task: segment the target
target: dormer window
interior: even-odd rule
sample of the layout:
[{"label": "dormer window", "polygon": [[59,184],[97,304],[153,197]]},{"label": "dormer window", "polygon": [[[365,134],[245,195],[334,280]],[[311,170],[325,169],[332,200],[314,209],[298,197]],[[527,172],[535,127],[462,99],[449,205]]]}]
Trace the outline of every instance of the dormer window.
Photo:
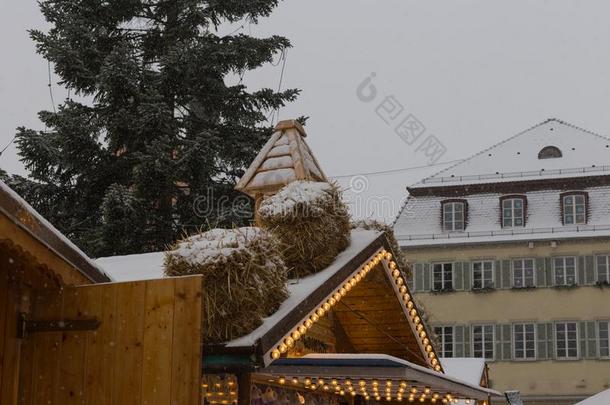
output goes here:
[{"label": "dormer window", "polygon": [[562,158],[562,153],[560,149],[554,146],[547,146],[540,150],[540,151],[538,155],[538,159]]},{"label": "dormer window", "polygon": [[447,232],[458,231],[462,231],[466,228],[467,214],[467,202],[464,200],[446,200],[442,202],[442,229]]},{"label": "dormer window", "polygon": [[562,220],[564,225],[570,225],[587,224],[587,214],[588,194],[584,192],[572,192],[561,194],[561,202]]},{"label": "dormer window", "polygon": [[526,206],[526,197],[522,195],[511,195],[507,196],[500,197],[501,213],[501,223],[503,228],[508,228],[521,227],[525,226]]}]

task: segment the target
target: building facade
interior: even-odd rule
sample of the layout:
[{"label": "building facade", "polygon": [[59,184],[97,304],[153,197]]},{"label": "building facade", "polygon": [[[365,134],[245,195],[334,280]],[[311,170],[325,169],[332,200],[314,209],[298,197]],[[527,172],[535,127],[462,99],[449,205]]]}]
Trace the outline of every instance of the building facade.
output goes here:
[{"label": "building facade", "polygon": [[499,390],[520,390],[527,404],[572,404],[610,386],[610,283],[610,165],[610,139],[553,119],[541,123],[408,188],[409,198],[395,224],[395,234],[413,265],[411,285],[436,334],[438,350],[443,357],[484,357],[489,363],[492,377],[491,386]]}]

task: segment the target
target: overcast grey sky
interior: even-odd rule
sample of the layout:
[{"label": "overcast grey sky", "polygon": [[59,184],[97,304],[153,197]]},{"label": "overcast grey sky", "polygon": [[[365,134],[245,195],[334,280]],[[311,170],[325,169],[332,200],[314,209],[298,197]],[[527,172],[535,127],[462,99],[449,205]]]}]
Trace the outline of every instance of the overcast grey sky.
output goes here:
[{"label": "overcast grey sky", "polygon": [[[249,28],[254,35],[280,34],[289,38],[295,47],[288,51],[283,86],[304,89],[300,99],[280,112],[280,119],[308,114],[308,141],[328,175],[339,175],[425,165],[429,158],[417,151],[417,142],[408,146],[374,111],[384,96],[392,95],[404,107],[403,114],[413,114],[427,128],[424,136],[435,135],[448,149],[439,161],[458,160],[550,117],[556,117],[604,135],[610,133],[610,115],[606,111],[610,103],[610,3],[602,1],[420,1],[394,0],[377,1],[349,0],[284,0],[270,17]],[[47,64],[35,51],[26,29],[44,24],[34,0],[1,0],[0,5],[0,45],[5,56],[0,69],[0,149],[13,137],[15,127],[22,125],[39,128],[36,111],[51,108],[47,85]],[[401,196],[404,186],[436,168],[368,177],[374,192]],[[277,86],[281,65],[246,74],[245,81],[252,86]],[[377,99],[364,103],[356,94],[357,86],[374,71],[373,83],[378,92]],[[0,158],[0,166],[9,172],[24,173],[14,148],[10,147]],[[65,91],[55,85],[55,98],[58,102],[66,96]]]}]

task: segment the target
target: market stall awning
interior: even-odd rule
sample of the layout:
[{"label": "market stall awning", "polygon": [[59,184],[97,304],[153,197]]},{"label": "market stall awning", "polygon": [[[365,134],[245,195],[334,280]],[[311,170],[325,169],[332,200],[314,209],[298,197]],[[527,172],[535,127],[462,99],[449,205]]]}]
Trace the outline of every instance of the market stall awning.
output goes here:
[{"label": "market stall awning", "polygon": [[503,400],[503,395],[499,392],[463,381],[395,357],[382,354],[315,354],[297,358],[280,358],[257,373],[260,377],[288,384],[300,385],[306,388],[341,393],[345,395],[360,395],[364,397],[399,398],[407,399],[411,396],[417,399],[424,398],[443,403],[451,402],[456,399],[488,400]]}]

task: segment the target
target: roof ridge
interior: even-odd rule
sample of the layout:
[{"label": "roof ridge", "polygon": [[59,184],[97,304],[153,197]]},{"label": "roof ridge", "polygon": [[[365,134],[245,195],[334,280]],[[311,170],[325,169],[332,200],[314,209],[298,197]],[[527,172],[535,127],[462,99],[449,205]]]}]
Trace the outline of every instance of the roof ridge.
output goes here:
[{"label": "roof ridge", "polygon": [[600,138],[604,140],[610,141],[610,138],[607,137],[597,133],[590,130],[588,130],[563,120],[555,118],[550,119],[545,122],[554,121],[555,121],[566,126],[573,128],[580,131]]},{"label": "roof ridge", "polygon": [[466,158],[455,164],[445,168],[419,181],[411,186],[412,187],[425,183],[426,181],[452,169],[477,157],[508,142],[541,126],[550,122],[556,122],[563,125],[602,139],[610,142],[610,138],[601,135],[592,131],[580,127],[563,120],[556,118],[549,118],[501,141],[494,144],[489,147],[478,152]]}]

